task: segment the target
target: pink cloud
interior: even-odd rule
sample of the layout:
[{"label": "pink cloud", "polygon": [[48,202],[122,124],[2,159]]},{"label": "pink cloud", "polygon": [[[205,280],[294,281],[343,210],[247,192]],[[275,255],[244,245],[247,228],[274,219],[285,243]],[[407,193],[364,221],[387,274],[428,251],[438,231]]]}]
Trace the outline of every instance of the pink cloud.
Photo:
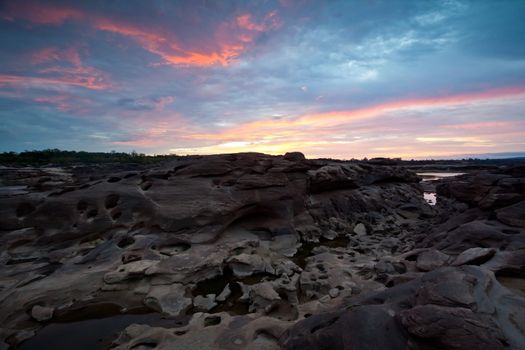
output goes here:
[{"label": "pink cloud", "polygon": [[0,86],[11,86],[34,87],[39,87],[46,88],[49,86],[58,86],[65,87],[70,86],[81,87],[93,90],[103,90],[107,89],[111,86],[102,81],[100,77],[92,76],[81,76],[68,74],[66,73],[61,76],[51,77],[43,77],[11,75],[0,75]]},{"label": "pink cloud", "polygon": [[42,105],[50,106],[62,112],[71,113],[75,115],[84,115],[89,113],[89,107],[91,104],[90,100],[82,97],[71,94],[57,94],[59,95],[43,96],[35,97],[33,101]]},{"label": "pink cloud", "polygon": [[43,48],[32,53],[30,59],[30,63],[35,65],[40,64],[52,62],[63,61],[79,66],[81,65],[81,60],[79,52],[74,48],[63,49],[59,49],[55,47],[46,47],[48,48]]},{"label": "pink cloud", "polygon": [[[132,22],[110,18],[104,14],[86,12],[76,8],[64,6],[56,6],[48,4],[33,2],[20,3],[16,2],[10,2],[6,12],[10,20],[21,18],[40,25],[58,25],[70,20],[85,24],[97,30],[108,32],[127,37],[135,41],[144,49],[162,58],[167,64],[203,67],[215,65],[226,66],[230,64],[246,51],[259,33],[276,30],[281,24],[276,11],[272,11],[267,14],[259,21],[252,15],[248,13],[240,15],[228,21],[218,24],[210,34],[212,40],[194,40],[190,43],[182,43],[178,38],[177,33],[167,28],[156,28],[152,26],[140,26]],[[47,50],[40,53],[36,60],[53,60],[57,58],[51,50]]]},{"label": "pink cloud", "polygon": [[276,29],[282,24],[277,14],[277,11],[271,11],[258,23],[252,14],[247,13],[237,16],[235,20],[236,23],[241,29],[254,32],[264,32]]},{"label": "pink cloud", "polygon": [[515,123],[508,122],[502,121],[492,121],[488,122],[463,123],[444,125],[441,127],[449,129],[472,130],[481,130],[490,129],[490,130],[506,128],[511,128],[515,126]]},{"label": "pink cloud", "polygon": [[25,75],[8,74],[0,75],[0,86],[20,86],[25,87],[48,88],[71,86],[80,87],[92,90],[106,90],[112,88],[112,84],[109,81],[109,76],[104,72],[93,67],[83,65],[79,51],[73,47],[64,49],[60,49],[55,47],[46,47],[33,52],[26,56],[21,58],[20,64],[26,67],[32,65],[38,67],[29,74]]},{"label": "pink cloud", "polygon": [[[484,106],[517,105],[525,99],[525,87],[519,86],[431,98],[410,99],[388,102],[354,110],[310,114],[291,119],[265,119],[224,128],[216,132],[199,132],[197,128],[177,135],[178,145],[170,151],[181,154],[195,154],[240,152],[249,150],[277,154],[300,148],[309,156],[327,156],[347,158],[354,156],[388,156],[423,157],[455,154],[460,149],[466,152],[473,152],[490,148],[505,151],[523,147],[523,123],[493,120],[485,122],[459,123],[455,125],[456,129],[451,129],[451,124],[437,125],[431,128],[410,117],[412,112],[437,114],[454,110],[472,114],[472,108],[477,111],[483,111]],[[164,145],[169,145],[172,141],[166,135]]]},{"label": "pink cloud", "polygon": [[225,22],[218,25],[214,34],[213,44],[205,44],[194,41],[188,46],[177,40],[177,34],[169,31],[165,32],[148,28],[142,28],[126,22],[97,18],[92,22],[96,29],[121,35],[131,38],[141,45],[144,49],[159,56],[168,64],[206,67],[219,64],[223,66],[227,66],[240,56],[259,33],[276,29],[280,24],[276,12],[270,12],[261,23],[255,23],[252,15],[248,14],[241,15],[230,22]]}]

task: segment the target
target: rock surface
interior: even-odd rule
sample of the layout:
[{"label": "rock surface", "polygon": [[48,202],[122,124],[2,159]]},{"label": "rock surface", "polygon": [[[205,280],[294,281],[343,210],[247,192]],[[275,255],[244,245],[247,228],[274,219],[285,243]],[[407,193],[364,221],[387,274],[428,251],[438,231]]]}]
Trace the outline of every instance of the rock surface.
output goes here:
[{"label": "rock surface", "polygon": [[365,162],[308,159],[295,151],[279,157],[253,153],[182,158],[148,167],[126,166],[55,168],[1,168],[0,183],[10,188],[0,192],[0,260],[4,266],[0,272],[0,336],[5,345],[23,349],[26,338],[37,339],[56,323],[67,324],[100,318],[123,317],[146,313],[149,321],[121,325],[113,346],[117,349],[358,349],[365,348],[378,349],[519,349],[525,347],[525,283],[525,229],[524,225],[525,169],[515,167],[487,170],[436,181],[437,206],[426,204],[418,175],[385,159]]}]

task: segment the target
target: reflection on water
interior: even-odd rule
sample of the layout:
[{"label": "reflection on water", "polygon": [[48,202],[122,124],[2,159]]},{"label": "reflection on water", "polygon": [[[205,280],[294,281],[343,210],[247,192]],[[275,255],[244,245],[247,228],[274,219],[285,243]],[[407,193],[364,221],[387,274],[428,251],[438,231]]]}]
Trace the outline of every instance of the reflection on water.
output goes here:
[{"label": "reflection on water", "polygon": [[434,192],[424,192],[424,198],[427,203],[432,206],[436,205],[437,201],[436,193]]},{"label": "reflection on water", "polygon": [[426,202],[427,203],[432,206],[436,205],[437,201],[437,197],[436,192],[427,190],[431,189],[435,189],[433,185],[428,184],[428,182],[448,177],[452,177],[462,175],[466,173],[448,172],[424,172],[416,174],[422,177],[422,182],[427,182],[428,186],[424,186],[426,190],[423,195]]},{"label": "reflection on water", "polygon": [[462,173],[442,172],[421,172],[423,173],[418,173],[416,174],[423,178],[422,182],[423,181],[429,181],[438,180],[443,178],[457,176],[465,174],[466,173]]}]

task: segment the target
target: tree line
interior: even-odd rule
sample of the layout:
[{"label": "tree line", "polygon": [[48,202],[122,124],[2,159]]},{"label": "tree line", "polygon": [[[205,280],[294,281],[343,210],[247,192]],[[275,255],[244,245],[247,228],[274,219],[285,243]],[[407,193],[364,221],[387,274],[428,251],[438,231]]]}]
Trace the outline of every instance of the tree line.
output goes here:
[{"label": "tree line", "polygon": [[97,163],[151,163],[178,158],[180,156],[174,155],[147,155],[143,153],[138,153],[134,151],[129,153],[112,151],[108,152],[67,151],[56,149],[46,149],[44,150],[35,150],[20,152],[8,152],[0,153],[0,164],[9,165],[33,165],[54,164]]}]

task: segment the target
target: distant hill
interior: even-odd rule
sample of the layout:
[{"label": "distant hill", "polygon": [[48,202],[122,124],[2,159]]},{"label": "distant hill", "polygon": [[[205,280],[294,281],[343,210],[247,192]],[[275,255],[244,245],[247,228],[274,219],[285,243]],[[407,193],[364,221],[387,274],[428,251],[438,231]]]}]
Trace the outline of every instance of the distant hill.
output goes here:
[{"label": "distant hill", "polygon": [[[426,157],[425,159],[447,160],[454,159],[470,159],[468,158],[477,159],[502,159],[521,158],[525,158],[525,152],[502,152],[498,153],[493,153],[471,154],[463,154],[446,156]],[[424,158],[419,158],[420,160]]]}]

